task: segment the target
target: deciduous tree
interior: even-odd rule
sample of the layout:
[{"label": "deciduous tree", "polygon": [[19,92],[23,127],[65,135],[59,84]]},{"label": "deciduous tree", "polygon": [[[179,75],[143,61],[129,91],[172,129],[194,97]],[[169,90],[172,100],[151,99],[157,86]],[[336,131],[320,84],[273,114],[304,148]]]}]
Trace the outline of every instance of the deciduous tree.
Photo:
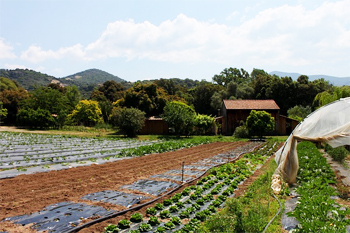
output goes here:
[{"label": "deciduous tree", "polygon": [[192,132],[194,124],[194,121],[196,114],[195,110],[191,107],[181,102],[175,101],[171,101],[173,102],[168,102],[166,106],[164,108],[164,113],[162,114],[162,118],[169,123],[169,126],[174,128],[176,134],[181,135],[179,134],[188,135]]},{"label": "deciduous tree", "polygon": [[144,125],[145,121],[145,112],[135,108],[131,108],[115,107],[112,111],[111,117],[111,121],[113,125],[118,127],[119,129],[125,136],[130,137],[135,137],[140,130],[141,130]]}]

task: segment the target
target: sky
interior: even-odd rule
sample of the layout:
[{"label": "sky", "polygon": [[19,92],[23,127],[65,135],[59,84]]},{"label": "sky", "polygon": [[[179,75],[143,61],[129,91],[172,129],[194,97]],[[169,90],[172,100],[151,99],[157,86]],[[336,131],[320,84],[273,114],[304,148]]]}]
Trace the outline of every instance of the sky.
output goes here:
[{"label": "sky", "polygon": [[232,0],[64,0],[0,0],[0,68],[6,69],[27,68],[57,77],[65,77],[92,68],[103,70],[128,81],[132,81],[165,78],[186,78],[211,81],[214,75],[229,67],[242,68],[250,73],[255,68],[270,72],[274,71],[293,72],[308,75],[320,74],[341,77],[350,77],[350,0],[331,1],[309,0],[255,0],[240,1]]}]

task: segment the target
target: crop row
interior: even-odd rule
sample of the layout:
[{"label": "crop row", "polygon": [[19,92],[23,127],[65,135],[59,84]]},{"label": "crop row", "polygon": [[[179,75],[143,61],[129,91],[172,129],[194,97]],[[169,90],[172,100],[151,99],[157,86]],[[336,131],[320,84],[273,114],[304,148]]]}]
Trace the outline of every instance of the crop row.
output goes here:
[{"label": "crop row", "polygon": [[209,143],[213,141],[210,137],[189,139],[164,141],[132,140],[116,140],[89,138],[83,138],[54,135],[24,134],[13,133],[1,133],[0,146],[0,170],[16,169],[21,172],[27,172],[27,167],[36,167],[43,166],[43,170],[48,168],[46,167],[55,164],[62,164],[62,170],[72,163],[83,164],[87,161],[103,163],[113,158],[118,158],[140,156],[153,153],[158,153],[196,146],[196,145]]},{"label": "crop row", "polygon": [[350,220],[346,218],[350,213],[349,209],[342,207],[334,200],[334,196],[337,195],[337,191],[332,186],[335,182],[335,176],[330,166],[318,150],[315,145],[309,142],[303,142],[298,145],[298,151],[300,168],[298,175],[298,180],[299,186],[296,190],[299,196],[296,208],[291,212],[288,215],[296,218],[299,222],[296,232],[346,232],[346,226],[350,224]]},{"label": "crop row", "polygon": [[130,219],[124,219],[119,221],[117,225],[112,224],[105,227],[105,233],[118,232],[191,232],[198,228],[199,224],[205,220],[223,206],[228,197],[232,197],[235,190],[242,181],[253,173],[272,153],[276,147],[276,143],[266,143],[264,146],[254,152],[246,154],[234,163],[228,163],[212,169],[209,171],[209,175],[204,177],[197,181],[196,185],[185,188],[182,192],[175,194],[170,198],[156,204],[152,207],[147,208],[145,216],[138,212],[131,215]]}]

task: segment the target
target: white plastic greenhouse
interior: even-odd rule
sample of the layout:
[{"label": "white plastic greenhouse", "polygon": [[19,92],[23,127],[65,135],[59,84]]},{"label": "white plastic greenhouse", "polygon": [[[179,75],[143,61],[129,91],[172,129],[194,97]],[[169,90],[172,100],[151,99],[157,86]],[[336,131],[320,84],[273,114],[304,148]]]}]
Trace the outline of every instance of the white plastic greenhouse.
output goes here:
[{"label": "white plastic greenhouse", "polygon": [[301,141],[326,142],[333,147],[336,147],[344,145],[350,145],[350,97],[338,100],[320,108],[312,113],[299,124],[288,138],[283,146],[275,153],[275,159],[278,166],[273,177],[271,188],[277,193],[281,190],[281,184],[280,179],[283,178],[288,183],[295,183],[298,169],[299,168],[297,150],[297,141]]}]

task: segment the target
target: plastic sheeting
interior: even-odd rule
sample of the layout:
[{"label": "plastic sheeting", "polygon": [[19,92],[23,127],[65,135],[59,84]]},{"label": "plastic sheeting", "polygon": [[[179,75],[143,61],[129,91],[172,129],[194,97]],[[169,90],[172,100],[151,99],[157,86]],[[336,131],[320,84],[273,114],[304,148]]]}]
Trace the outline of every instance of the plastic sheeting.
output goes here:
[{"label": "plastic sheeting", "polygon": [[277,151],[275,159],[278,166],[275,173],[282,176],[287,183],[295,183],[298,169],[297,141],[304,141],[302,140],[317,142],[326,142],[333,147],[336,147],[344,145],[350,145],[350,97],[348,97],[331,103],[318,109],[302,121],[294,130],[285,143],[284,146]]}]

